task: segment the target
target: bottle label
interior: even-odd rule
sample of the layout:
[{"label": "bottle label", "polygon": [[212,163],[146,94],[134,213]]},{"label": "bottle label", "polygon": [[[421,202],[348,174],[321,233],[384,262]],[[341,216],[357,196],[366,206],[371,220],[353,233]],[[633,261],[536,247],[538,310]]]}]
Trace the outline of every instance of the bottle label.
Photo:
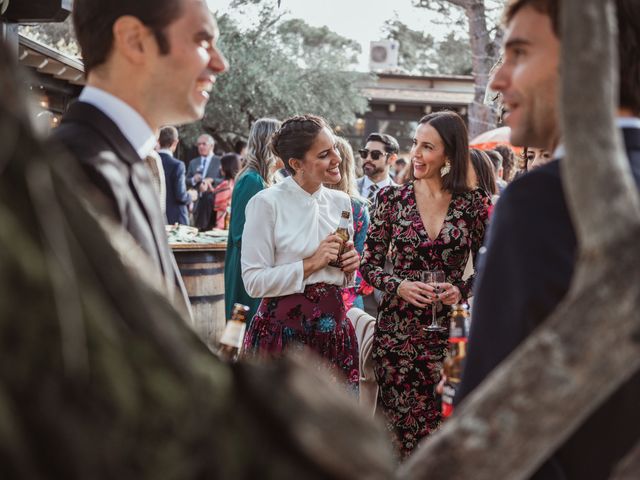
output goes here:
[{"label": "bottle label", "polygon": [[226,345],[240,349],[243,341],[246,328],[246,323],[237,321],[230,320],[227,324],[223,333],[220,343]]},{"label": "bottle label", "polygon": [[457,385],[446,381],[443,388],[442,401],[442,416],[446,418],[450,416],[453,412],[454,408],[453,403],[454,399],[457,389]]}]

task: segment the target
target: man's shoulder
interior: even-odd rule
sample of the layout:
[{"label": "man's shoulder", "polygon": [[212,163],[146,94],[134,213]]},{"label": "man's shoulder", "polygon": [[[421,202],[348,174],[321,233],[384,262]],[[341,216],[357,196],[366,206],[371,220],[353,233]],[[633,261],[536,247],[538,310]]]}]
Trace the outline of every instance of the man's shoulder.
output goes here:
[{"label": "man's shoulder", "polygon": [[500,203],[507,199],[513,202],[520,202],[527,203],[532,202],[536,204],[545,203],[545,199],[549,199],[558,200],[558,193],[563,200],[563,190],[559,162],[558,160],[554,160],[546,164],[536,168],[526,173],[520,177],[514,180],[505,188],[501,198]]},{"label": "man's shoulder", "polygon": [[164,163],[169,166],[177,166],[183,163],[183,162],[169,154],[164,152],[158,152],[159,155],[163,162]]}]

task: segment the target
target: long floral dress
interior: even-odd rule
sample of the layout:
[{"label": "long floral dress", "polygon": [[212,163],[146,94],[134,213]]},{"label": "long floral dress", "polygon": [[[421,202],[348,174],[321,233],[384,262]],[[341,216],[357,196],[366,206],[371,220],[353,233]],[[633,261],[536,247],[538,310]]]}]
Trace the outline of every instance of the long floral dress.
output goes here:
[{"label": "long floral dress", "polygon": [[[473,277],[464,282],[462,278],[470,253],[475,259],[482,244],[488,216],[489,198],[479,190],[453,194],[441,231],[435,239],[430,239],[423,224],[417,208],[413,182],[400,186],[387,187],[380,192],[368,234],[361,270],[365,280],[384,292],[374,336],[372,353],[379,390],[378,405],[384,414],[393,443],[401,459],[406,458],[423,438],[437,429],[442,418],[434,396],[446,350],[448,332],[428,332],[424,330],[431,318],[431,307],[421,309],[410,304],[397,295],[397,288],[403,279],[421,281],[421,273],[427,270],[444,270],[447,281],[458,287],[465,299],[470,293]],[[448,306],[437,312],[442,324],[448,327]],[[393,264],[393,274],[386,273],[382,270],[388,254]]]}]

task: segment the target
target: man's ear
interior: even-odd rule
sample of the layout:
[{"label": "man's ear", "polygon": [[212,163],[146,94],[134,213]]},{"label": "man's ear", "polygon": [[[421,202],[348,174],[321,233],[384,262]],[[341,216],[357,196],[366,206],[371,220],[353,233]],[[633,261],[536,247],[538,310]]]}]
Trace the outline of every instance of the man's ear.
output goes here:
[{"label": "man's ear", "polygon": [[150,30],[137,18],[128,14],[117,19],[112,28],[114,40],[113,43],[113,50],[117,52],[135,65],[140,65],[144,63],[146,54],[148,55]]},{"label": "man's ear", "polygon": [[399,156],[395,153],[389,155],[387,162],[388,165],[393,165],[397,159],[398,157]]}]

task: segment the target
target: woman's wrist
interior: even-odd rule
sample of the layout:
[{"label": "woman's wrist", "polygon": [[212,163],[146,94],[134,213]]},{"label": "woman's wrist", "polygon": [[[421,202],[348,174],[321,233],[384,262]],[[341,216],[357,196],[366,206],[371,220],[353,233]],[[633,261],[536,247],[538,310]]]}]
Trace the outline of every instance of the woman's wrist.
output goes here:
[{"label": "woman's wrist", "polygon": [[401,279],[399,283],[398,284],[396,291],[396,295],[402,297],[401,290],[401,288],[406,281],[407,283],[407,279]]}]

